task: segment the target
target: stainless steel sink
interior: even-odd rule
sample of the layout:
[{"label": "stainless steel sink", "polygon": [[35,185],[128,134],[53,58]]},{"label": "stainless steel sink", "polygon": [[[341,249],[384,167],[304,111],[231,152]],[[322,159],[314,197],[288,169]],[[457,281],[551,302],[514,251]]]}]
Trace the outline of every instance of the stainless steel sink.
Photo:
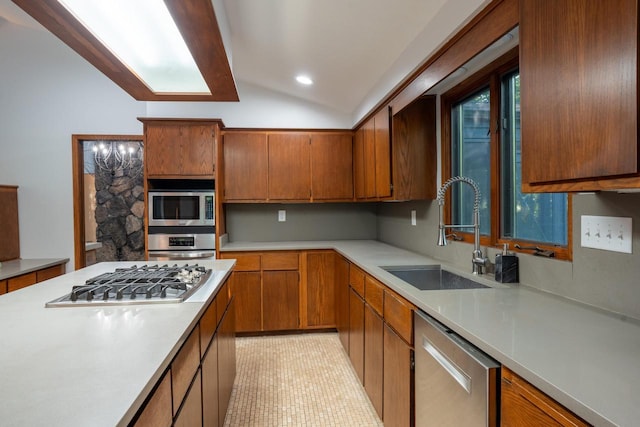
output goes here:
[{"label": "stainless steel sink", "polygon": [[383,266],[379,267],[420,290],[468,289],[489,288],[487,286],[445,270],[441,269],[440,265],[418,265],[414,266]]}]

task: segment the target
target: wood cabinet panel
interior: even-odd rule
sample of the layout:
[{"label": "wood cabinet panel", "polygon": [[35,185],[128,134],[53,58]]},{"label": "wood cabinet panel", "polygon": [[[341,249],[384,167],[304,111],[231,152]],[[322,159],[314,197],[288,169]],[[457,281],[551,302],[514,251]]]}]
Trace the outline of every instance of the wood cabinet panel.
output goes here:
[{"label": "wood cabinet panel", "polygon": [[393,142],[393,155],[392,159],[393,167],[393,199],[398,200],[412,200],[435,199],[437,188],[437,151],[436,128],[436,96],[425,96],[415,101],[404,109],[393,116],[392,120]]},{"label": "wood cabinet panel", "polygon": [[236,360],[235,337],[236,324],[235,323],[235,298],[232,298],[224,315],[219,327],[218,358],[218,379],[219,383],[218,396],[219,401],[218,418],[218,425],[223,426],[229,403],[236,374]]},{"label": "wood cabinet panel", "polygon": [[183,128],[181,175],[207,176],[215,173],[215,129],[209,125],[190,125]]},{"label": "wood cabinet panel", "polygon": [[349,262],[343,257],[336,254],[335,277],[335,307],[336,327],[338,331],[339,337],[345,351],[349,352]]},{"label": "wood cabinet panel", "polygon": [[263,271],[263,329],[267,331],[286,330],[299,329],[299,273],[296,271]]},{"label": "wood cabinet panel", "polygon": [[398,334],[402,338],[411,346],[413,343],[413,306],[401,297],[389,290],[385,288],[384,305],[384,319]]},{"label": "wood cabinet panel", "polygon": [[0,280],[0,295],[4,294],[8,292],[7,287],[7,280]]},{"label": "wood cabinet panel", "polygon": [[312,327],[335,327],[336,322],[335,317],[335,258],[336,256],[334,251],[322,251],[320,252],[311,252],[307,253],[307,273],[306,284],[307,326]]},{"label": "wood cabinet panel", "polygon": [[8,283],[7,290],[9,292],[15,291],[34,284],[37,283],[37,276],[36,272],[32,272],[18,276],[8,279]]},{"label": "wood cabinet panel", "polygon": [[362,127],[363,133],[363,157],[364,179],[364,198],[368,199],[376,197],[376,185],[375,164],[376,164],[375,129],[374,118],[370,118]]},{"label": "wood cabinet panel", "polygon": [[199,326],[196,327],[182,347],[173,361],[171,365],[173,404],[174,416],[178,409],[185,395],[200,364],[199,335]]},{"label": "wood cabinet panel", "polygon": [[349,297],[349,357],[358,377],[362,383],[364,380],[364,314],[365,304],[363,299],[351,287]]},{"label": "wood cabinet panel", "polygon": [[169,370],[164,375],[159,384],[135,423],[135,427],[171,427],[173,419],[171,393],[171,374]]},{"label": "wood cabinet panel", "polygon": [[267,134],[262,132],[258,133],[232,132],[224,134],[223,146],[224,176],[224,201],[245,200],[266,200],[268,196],[267,180],[268,168]]},{"label": "wood cabinet panel", "polygon": [[179,142],[182,137],[179,126],[152,126],[150,125],[145,127],[145,140],[144,145],[145,167],[148,176],[180,175],[181,171],[180,145]]},{"label": "wood cabinet panel", "polygon": [[389,326],[385,325],[384,330],[383,380],[384,388],[383,395],[384,423],[385,427],[404,427],[413,425],[414,401],[414,372],[412,366],[412,349]]},{"label": "wood cabinet panel", "polygon": [[200,353],[202,358],[207,351],[210,343],[213,337],[218,323],[218,319],[216,307],[216,299],[209,304],[209,305],[199,322],[200,332]]},{"label": "wood cabinet panel", "polygon": [[510,370],[506,366],[502,366],[501,399],[501,425],[505,427],[542,425],[547,426],[562,426],[566,427],[573,426],[588,426],[588,424]]},{"label": "wood cabinet panel", "polygon": [[353,139],[351,133],[312,133],[311,138],[311,193],[313,200],[353,199]]},{"label": "wood cabinet panel", "polygon": [[201,373],[199,369],[194,381],[186,396],[181,409],[174,422],[174,427],[195,427],[202,426],[202,400],[201,377]]},{"label": "wood cabinet panel", "polygon": [[299,270],[299,252],[283,252],[277,251],[275,252],[266,252],[262,254],[262,270]]},{"label": "wood cabinet panel", "polygon": [[213,339],[209,350],[205,355],[202,361],[201,371],[202,373],[202,399],[203,421],[203,426],[208,427],[218,427],[219,415],[219,402],[218,387],[219,383],[218,374],[218,336],[216,335]]},{"label": "wood cabinet panel", "polygon": [[[520,4],[520,55],[522,158],[522,182],[528,184],[610,177],[638,173],[637,109],[638,13],[636,0],[618,0],[593,4],[582,0],[522,0]],[[573,190],[591,190],[592,183],[572,185]]]},{"label": "wood cabinet panel", "polygon": [[309,135],[305,133],[273,133],[268,136],[268,198],[275,200],[310,200],[310,152]]},{"label": "wood cabinet panel", "polygon": [[387,106],[374,115],[374,129],[375,173],[375,196],[378,198],[386,198],[391,196],[391,156],[390,121],[389,110]]},{"label": "wood cabinet panel", "polygon": [[253,332],[262,330],[262,297],[261,272],[244,272],[234,271],[230,279],[237,311],[236,328],[236,332]]},{"label": "wood cabinet panel", "polygon": [[353,289],[360,297],[364,298],[365,294],[365,273],[359,268],[353,264],[350,264],[349,271],[349,284]]},{"label": "wood cabinet panel", "polygon": [[236,263],[234,267],[234,272],[241,271],[260,271],[261,267],[261,255],[255,253],[233,252],[226,252],[221,254],[221,258],[226,259],[236,259]]},{"label": "wood cabinet panel", "polygon": [[36,271],[36,281],[41,282],[61,275],[65,274],[65,267],[64,263],[59,265],[53,266],[48,268]]},{"label": "wood cabinet panel", "polygon": [[353,165],[354,193],[356,199],[362,199],[366,198],[365,183],[365,160],[364,137],[365,130],[363,126],[354,133]]},{"label": "wood cabinet panel", "polygon": [[20,258],[19,220],[17,191],[18,187],[14,186],[4,186],[0,185],[0,229],[3,233],[0,233],[0,262]]},{"label": "wood cabinet panel", "polygon": [[375,279],[367,275],[365,279],[365,300],[370,307],[379,315],[382,316],[383,314],[383,306],[384,290],[385,286]]},{"label": "wood cabinet panel", "polygon": [[227,280],[222,286],[217,293],[215,298],[217,317],[217,324],[219,325],[230,300],[230,289],[231,285]]},{"label": "wood cabinet panel", "polygon": [[383,330],[384,326],[382,318],[375,312],[371,306],[365,303],[364,316],[364,384],[365,390],[379,417],[382,419],[383,415]]}]

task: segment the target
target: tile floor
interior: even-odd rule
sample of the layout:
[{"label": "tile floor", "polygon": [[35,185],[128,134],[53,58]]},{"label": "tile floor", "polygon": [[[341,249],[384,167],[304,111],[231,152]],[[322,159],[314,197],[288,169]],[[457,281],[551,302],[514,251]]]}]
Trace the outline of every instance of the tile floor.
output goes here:
[{"label": "tile floor", "polygon": [[372,406],[352,367],[336,333],[313,333],[309,334],[237,338],[237,374],[224,426],[234,427],[241,426],[277,427],[281,426],[320,427],[336,426],[359,427],[371,427],[383,425]]}]

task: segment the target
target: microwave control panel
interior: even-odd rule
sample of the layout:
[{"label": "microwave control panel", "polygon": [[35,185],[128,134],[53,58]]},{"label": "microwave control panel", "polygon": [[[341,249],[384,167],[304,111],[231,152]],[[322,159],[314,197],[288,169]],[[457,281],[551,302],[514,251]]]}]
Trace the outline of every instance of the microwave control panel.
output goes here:
[{"label": "microwave control panel", "polygon": [[205,219],[208,220],[213,220],[214,218],[214,197],[212,196],[205,196]]}]

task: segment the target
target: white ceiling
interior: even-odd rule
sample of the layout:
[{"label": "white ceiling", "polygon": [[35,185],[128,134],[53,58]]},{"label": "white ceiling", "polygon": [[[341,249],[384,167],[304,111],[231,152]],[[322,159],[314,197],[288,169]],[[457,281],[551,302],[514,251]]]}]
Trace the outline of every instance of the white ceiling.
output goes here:
[{"label": "white ceiling", "polygon": [[[360,117],[377,103],[490,1],[488,0],[221,0],[213,0],[223,32],[228,28],[231,44],[229,51],[235,80],[248,83],[328,107],[347,114]],[[33,27],[39,25],[8,0],[0,0],[0,16],[12,22]],[[295,81],[295,76],[300,73],[308,74],[316,82],[312,87],[303,86]]]}]

